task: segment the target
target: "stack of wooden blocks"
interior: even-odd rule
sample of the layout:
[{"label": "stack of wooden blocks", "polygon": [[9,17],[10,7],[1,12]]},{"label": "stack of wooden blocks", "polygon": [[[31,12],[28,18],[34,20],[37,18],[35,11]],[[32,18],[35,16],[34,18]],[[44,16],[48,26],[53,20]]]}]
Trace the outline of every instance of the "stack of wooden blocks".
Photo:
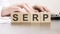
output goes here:
[{"label": "stack of wooden blocks", "polygon": [[12,12],[11,15],[11,23],[50,23],[51,21],[51,16],[50,12],[46,12],[34,13],[24,13],[16,12]]}]

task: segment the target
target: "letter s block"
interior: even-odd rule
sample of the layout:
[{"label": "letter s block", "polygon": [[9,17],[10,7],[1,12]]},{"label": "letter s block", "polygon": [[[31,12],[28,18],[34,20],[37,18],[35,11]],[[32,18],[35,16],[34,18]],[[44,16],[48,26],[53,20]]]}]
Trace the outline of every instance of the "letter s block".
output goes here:
[{"label": "letter s block", "polygon": [[19,12],[12,12],[11,15],[11,23],[20,23],[21,22],[21,18],[20,20],[21,16]]}]

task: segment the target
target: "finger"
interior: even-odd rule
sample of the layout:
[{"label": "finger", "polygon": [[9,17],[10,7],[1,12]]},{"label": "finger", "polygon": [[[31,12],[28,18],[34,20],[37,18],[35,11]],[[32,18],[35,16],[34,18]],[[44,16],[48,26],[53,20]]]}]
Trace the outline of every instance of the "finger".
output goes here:
[{"label": "finger", "polygon": [[24,3],[24,7],[28,13],[32,13],[35,12],[31,9],[25,4]]},{"label": "finger", "polygon": [[8,14],[9,15],[10,11],[9,13],[7,9],[9,8],[3,7],[1,13],[2,18],[3,17]]},{"label": "finger", "polygon": [[29,13],[23,8],[19,11],[22,13]]},{"label": "finger", "polygon": [[48,8],[43,6],[44,11],[49,12],[49,9]]},{"label": "finger", "polygon": [[25,10],[24,5],[25,4],[13,4],[16,6],[20,7],[22,9],[18,11],[22,12],[20,13],[25,13],[29,12]]},{"label": "finger", "polygon": [[26,3],[25,4],[31,11],[35,11],[34,10],[31,5],[30,5]]},{"label": "finger", "polygon": [[1,14],[1,16],[10,16],[11,13],[17,11],[21,10],[20,9],[19,7],[3,7]]},{"label": "finger", "polygon": [[24,4],[15,4],[12,6],[16,6],[20,8],[19,12],[20,11],[21,13],[25,12],[24,13],[28,12],[24,9]]},{"label": "finger", "polygon": [[34,9],[40,11],[38,12],[43,12],[44,11],[42,7],[43,6],[35,5],[33,7]]},{"label": "finger", "polygon": [[39,13],[38,10],[34,10],[35,13]]},{"label": "finger", "polygon": [[20,7],[23,9],[23,8],[27,11],[25,12],[31,13],[33,10],[33,8],[29,5],[25,3],[26,4],[20,4],[14,5]]},{"label": "finger", "polygon": [[14,4],[11,6],[16,6],[22,8],[23,8],[23,4]]},{"label": "finger", "polygon": [[12,7],[10,8],[11,12],[17,12],[22,8],[18,7]]}]

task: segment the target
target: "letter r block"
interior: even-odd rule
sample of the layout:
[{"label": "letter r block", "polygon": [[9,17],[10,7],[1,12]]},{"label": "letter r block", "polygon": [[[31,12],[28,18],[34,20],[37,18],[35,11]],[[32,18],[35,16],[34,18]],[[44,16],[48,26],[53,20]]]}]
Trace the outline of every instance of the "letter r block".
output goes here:
[{"label": "letter r block", "polygon": [[31,13],[31,23],[39,23],[39,13]]}]

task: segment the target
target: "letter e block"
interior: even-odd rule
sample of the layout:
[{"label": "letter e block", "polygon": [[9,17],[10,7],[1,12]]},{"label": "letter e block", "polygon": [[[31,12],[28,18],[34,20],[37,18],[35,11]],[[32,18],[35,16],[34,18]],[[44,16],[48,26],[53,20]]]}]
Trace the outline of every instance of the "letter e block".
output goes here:
[{"label": "letter e block", "polygon": [[31,21],[31,14],[29,13],[22,13],[21,19],[22,17],[22,23],[30,23]]}]

